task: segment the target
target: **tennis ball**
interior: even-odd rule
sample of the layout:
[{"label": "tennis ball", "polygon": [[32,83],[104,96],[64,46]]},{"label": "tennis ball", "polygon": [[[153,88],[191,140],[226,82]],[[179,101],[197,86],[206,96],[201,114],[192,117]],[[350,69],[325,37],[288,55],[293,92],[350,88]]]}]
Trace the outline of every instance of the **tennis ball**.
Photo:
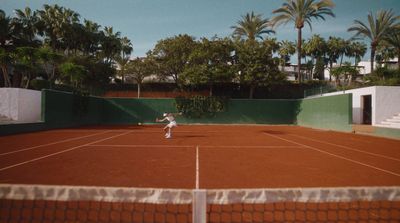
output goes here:
[{"label": "tennis ball", "polygon": [[140,121],[138,124],[139,126],[143,124],[141,123]]}]

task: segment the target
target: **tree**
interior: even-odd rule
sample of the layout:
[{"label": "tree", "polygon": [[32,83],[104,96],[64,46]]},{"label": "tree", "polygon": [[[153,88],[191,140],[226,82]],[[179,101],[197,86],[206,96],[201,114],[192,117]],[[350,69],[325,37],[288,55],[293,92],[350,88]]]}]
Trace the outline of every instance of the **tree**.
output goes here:
[{"label": "tree", "polygon": [[17,47],[14,53],[13,65],[14,69],[13,82],[13,86],[16,87],[21,87],[28,88],[31,80],[34,78],[36,73],[37,73],[38,67],[37,60],[38,62],[37,52],[37,48],[31,47]]},{"label": "tree", "polygon": [[330,82],[332,80],[331,75],[332,77],[331,72],[333,68],[333,64],[335,61],[336,63],[339,58],[344,52],[343,44],[342,44],[345,40],[341,38],[337,37],[329,37],[328,41],[327,42],[327,51],[326,53],[328,57],[330,74],[329,76],[329,80]]},{"label": "tree", "polygon": [[396,28],[391,34],[387,36],[384,40],[390,47],[392,47],[397,58],[397,63],[399,71],[400,69],[400,28]]},{"label": "tree", "polygon": [[221,39],[215,37],[211,40],[204,38],[198,43],[189,56],[189,60],[182,74],[183,78],[181,79],[187,80],[191,84],[207,84],[209,87],[209,95],[212,96],[213,94],[213,87],[216,83],[227,82],[232,81],[233,75],[232,67],[233,63],[232,58],[232,52],[234,51],[234,47],[232,42],[229,38]]},{"label": "tree", "polygon": [[240,76],[240,80],[242,84],[246,84],[250,87],[249,98],[253,98],[254,94],[254,91],[257,86],[266,85],[275,82],[283,81],[286,77],[280,72],[278,67],[279,63],[279,59],[272,57],[273,50],[274,46],[271,45],[271,41],[264,41],[261,43],[257,42],[243,41],[239,41],[235,43],[236,49],[237,64],[236,65],[237,72]]},{"label": "tree", "polygon": [[157,71],[159,76],[164,79],[167,78],[173,78],[177,86],[180,87],[180,80],[179,76],[183,73],[185,67],[189,60],[189,57],[196,44],[194,38],[188,35],[184,34],[185,35],[180,35],[158,41],[151,55],[155,58],[157,65]]},{"label": "tree", "polygon": [[279,47],[278,54],[279,54],[281,59],[281,63],[282,71],[284,70],[284,66],[285,67],[287,62],[290,61],[290,56],[294,54],[296,51],[296,46],[293,42],[285,40],[284,40],[280,42],[279,43]]},{"label": "tree", "polygon": [[121,44],[120,37],[121,33],[120,32],[116,32],[114,33],[113,27],[105,27],[103,32],[102,33],[102,37],[100,43],[101,47],[102,55],[107,63],[111,63],[114,58],[121,53]]},{"label": "tree", "polygon": [[81,87],[80,83],[81,84],[87,74],[87,71],[84,66],[75,64],[75,63],[70,62],[66,62],[60,65],[60,71],[62,75],[62,76],[66,81],[71,83],[76,88],[77,88]]},{"label": "tree", "polygon": [[120,74],[122,79],[121,81],[123,85],[125,81],[125,67],[129,60],[129,56],[130,54],[133,50],[132,45],[130,41],[127,37],[125,37],[121,39],[120,38],[121,54],[117,56],[116,57],[115,59],[120,68]]},{"label": "tree", "polygon": [[73,11],[57,5],[57,4],[52,6],[45,4],[43,10],[38,10],[39,20],[40,18],[38,25],[40,32],[45,38],[45,42],[48,42],[51,47],[55,50],[69,49],[68,43],[70,42],[72,28],[74,24],[78,23],[80,15]]},{"label": "tree", "polygon": [[238,21],[236,26],[231,26],[232,29],[234,29],[233,36],[238,38],[242,38],[245,37],[250,41],[255,41],[257,37],[258,38],[262,40],[264,34],[270,34],[275,33],[273,30],[269,29],[270,23],[268,19],[263,19],[261,14],[255,14],[252,11],[250,15],[248,12],[245,16],[242,16],[242,20]]},{"label": "tree", "polygon": [[4,83],[4,87],[11,87],[11,82],[8,70],[8,66],[10,65],[12,59],[10,55],[5,49],[1,48],[0,49],[0,65],[3,76]]},{"label": "tree", "polygon": [[82,44],[82,50],[84,55],[91,55],[96,56],[96,54],[99,48],[101,35],[99,29],[100,31],[101,26],[98,24],[92,21],[88,20],[85,19],[83,25],[85,33],[81,38]]},{"label": "tree", "polygon": [[301,56],[302,45],[301,47],[302,39],[302,29],[306,22],[309,26],[311,30],[311,21],[313,18],[325,20],[324,15],[335,16],[331,9],[334,5],[331,0],[322,0],[318,1],[314,0],[286,0],[286,3],[283,4],[281,8],[273,11],[273,13],[278,15],[271,19],[272,24],[276,26],[290,22],[294,22],[295,27],[298,31],[297,45],[297,49],[298,59],[297,58],[298,66],[298,73],[299,81],[302,81],[301,68]]},{"label": "tree", "polygon": [[359,73],[356,67],[352,66],[351,65],[349,62],[347,62],[343,65],[345,66],[342,66],[332,69],[331,73],[335,78],[337,86],[338,85],[340,85],[340,79],[343,78],[345,83],[347,82],[347,85],[350,86],[351,84],[352,78],[358,74]]},{"label": "tree", "polygon": [[361,58],[365,55],[367,48],[366,44],[365,44],[361,42],[351,42],[349,46],[349,56],[354,57],[355,61],[354,66],[358,66],[357,65],[361,60]]},{"label": "tree", "polygon": [[0,10],[0,48],[5,49],[3,50],[8,50],[13,43],[14,35],[14,28],[11,23],[12,19],[5,14],[4,11]]},{"label": "tree", "polygon": [[[313,68],[316,63],[316,59],[320,65],[322,61],[323,63],[323,57],[326,52],[327,45],[324,39],[318,35],[313,35],[304,45],[304,49],[307,55],[311,56],[311,65]],[[314,72],[315,76],[322,80],[324,78],[323,76],[324,69],[323,71],[323,67],[321,71],[321,66],[318,66],[318,70],[315,69]]]},{"label": "tree", "polygon": [[62,55],[56,52],[53,52],[50,48],[45,46],[38,49],[37,53],[37,57],[39,61],[43,64],[44,69],[47,75],[48,80],[50,84],[50,88],[52,88],[56,79],[57,79],[56,70],[57,68],[64,58]]},{"label": "tree", "polygon": [[399,16],[395,16],[393,10],[379,10],[375,16],[370,12],[368,16],[368,23],[366,24],[359,20],[354,20],[354,24],[347,30],[350,32],[355,32],[353,38],[359,37],[366,38],[370,39],[371,55],[371,62],[370,64],[372,73],[374,69],[374,62],[376,50],[380,42],[386,38],[395,28],[400,26]]},{"label": "tree", "polygon": [[9,74],[9,70],[8,70],[11,63],[12,57],[11,59],[10,49],[13,43],[13,36],[14,32],[13,28],[11,24],[11,18],[7,16],[6,15],[4,11],[0,9],[0,65],[3,77],[4,85],[6,87],[11,87],[11,82]]},{"label": "tree", "polygon": [[140,98],[141,90],[141,86],[145,77],[149,76],[154,73],[155,63],[153,59],[152,59],[150,55],[148,55],[148,57],[143,58],[139,58],[139,57],[133,60],[129,61],[129,63],[127,63],[127,67],[126,69],[127,73],[127,77],[134,79],[137,84],[137,98]]},{"label": "tree", "polygon": [[37,16],[37,12],[32,12],[32,10],[28,7],[27,7],[23,10],[17,9],[15,10],[16,16],[13,20],[13,23],[16,28],[20,31],[20,41],[28,45],[35,46],[39,45],[39,41],[35,39],[36,35],[38,31],[38,24],[39,20]]}]

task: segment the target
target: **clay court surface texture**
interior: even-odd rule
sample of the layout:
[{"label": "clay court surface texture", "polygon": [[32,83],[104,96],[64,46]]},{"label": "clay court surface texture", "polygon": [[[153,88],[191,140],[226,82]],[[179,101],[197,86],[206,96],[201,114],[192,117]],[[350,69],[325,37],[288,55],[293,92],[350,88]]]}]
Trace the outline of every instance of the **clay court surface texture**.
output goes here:
[{"label": "clay court surface texture", "polygon": [[[207,202],[217,201],[218,205],[207,204],[207,222],[329,222],[352,222],[360,222],[374,220],[382,222],[400,222],[399,186],[400,182],[400,141],[364,135],[321,130],[296,126],[246,125],[180,125],[174,129],[172,139],[165,139],[162,125],[126,126],[95,126],[70,129],[61,129],[0,137],[0,185],[3,193],[1,222],[33,222],[35,218],[43,222],[91,222],[190,222],[197,221],[194,217],[192,190],[207,190]],[[173,206],[159,206],[166,202],[161,201],[150,207],[149,213],[145,206],[125,206],[126,199],[120,197],[110,201],[92,195],[93,203],[74,203],[73,188],[65,199],[60,194],[66,193],[63,187],[107,187],[107,193],[114,188],[138,188],[156,193],[167,190],[170,195],[179,190],[179,199],[172,198]],[[268,194],[272,193],[278,203],[267,202],[260,207],[259,197],[252,200],[246,195],[238,194],[246,199],[238,200],[229,196],[232,190],[242,190],[253,190]],[[343,206],[335,197],[323,196],[322,188],[336,188],[334,194],[347,193]],[[272,192],[263,190],[282,190],[295,190],[296,199],[290,197],[288,202],[279,200],[279,191]],[[34,195],[36,185],[46,192],[47,187],[59,187],[55,192],[59,194]],[[317,212],[312,205],[318,206],[319,202],[324,202],[323,212]],[[257,206],[234,206],[249,200]],[[315,199],[313,192],[307,192],[308,187],[317,192],[321,201]],[[302,203],[302,192],[312,199],[303,200],[312,204]],[[227,203],[220,201],[219,193],[227,197]],[[50,200],[54,197],[60,200],[55,203]],[[359,188],[349,192],[345,188]],[[26,193],[25,197],[18,197],[19,193]],[[136,203],[141,201],[134,197],[132,201]],[[109,213],[101,215],[103,208]],[[364,202],[365,196],[370,201]],[[154,194],[146,197],[151,199]]]},{"label": "clay court surface texture", "polygon": [[377,186],[391,186],[400,185],[400,141],[375,137],[292,126],[253,126],[181,125],[174,130],[172,139],[165,139],[161,126],[122,126],[63,129],[0,137],[0,182],[12,184],[86,185],[91,186],[138,187],[193,189],[197,187],[208,189],[231,188],[265,188],[310,187]]}]

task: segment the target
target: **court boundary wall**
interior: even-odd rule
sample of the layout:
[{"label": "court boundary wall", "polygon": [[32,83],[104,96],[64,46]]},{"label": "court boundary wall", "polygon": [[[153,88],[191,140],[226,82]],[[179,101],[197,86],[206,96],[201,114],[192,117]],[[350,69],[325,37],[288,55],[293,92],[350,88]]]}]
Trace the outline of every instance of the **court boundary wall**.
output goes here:
[{"label": "court boundary wall", "polygon": [[[214,116],[201,119],[192,119],[178,116],[178,123],[185,124],[274,124],[295,125],[320,129],[348,132],[352,131],[352,94],[343,94],[325,97],[300,99],[230,99],[225,112],[218,113]],[[50,90],[42,90],[42,122],[36,123],[0,125],[0,135],[4,135],[61,128],[77,127],[87,125],[105,125],[120,124],[135,125],[139,123],[148,124],[154,124],[154,119],[161,116],[164,111],[176,112],[174,99],[157,99],[115,98],[87,97],[85,111],[76,111],[76,99],[72,93]],[[400,132],[395,129],[377,128],[371,135],[400,139]]]}]

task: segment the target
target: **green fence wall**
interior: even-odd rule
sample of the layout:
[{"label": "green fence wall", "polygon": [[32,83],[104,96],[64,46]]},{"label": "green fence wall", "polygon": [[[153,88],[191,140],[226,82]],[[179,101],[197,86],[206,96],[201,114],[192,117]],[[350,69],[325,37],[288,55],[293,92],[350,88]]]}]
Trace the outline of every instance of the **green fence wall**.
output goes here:
[{"label": "green fence wall", "polygon": [[[103,106],[104,102],[102,98],[92,97],[85,97],[83,102],[80,98],[73,94],[68,92],[64,92],[49,90],[42,90],[42,121],[46,123],[50,127],[69,127],[82,125],[99,124],[101,123],[103,118],[102,114]],[[87,105],[81,105],[81,103],[87,103]]]},{"label": "green fence wall", "polygon": [[297,118],[297,125],[315,128],[336,130],[341,131],[351,131],[352,115],[352,94],[341,94],[341,95],[304,99],[300,100],[299,111]]},{"label": "green fence wall", "polygon": [[[351,131],[351,95],[338,95],[336,96],[300,100],[292,99],[277,100],[271,99],[233,99],[228,101],[225,111],[218,113],[214,116],[195,119],[186,118],[181,116],[177,118],[179,123],[230,124],[290,124],[310,127],[343,131]],[[85,111],[80,111],[77,107],[77,98],[73,94],[64,92],[49,90],[42,90],[42,118],[43,123],[39,125],[27,125],[27,129],[36,130],[42,130],[55,128],[74,127],[82,125],[121,124],[154,123],[156,117],[161,117],[162,113],[167,112],[176,112],[175,99],[140,99],[87,97],[87,105]],[[0,134],[9,132],[13,133],[17,132],[15,128],[1,126],[0,130]]]},{"label": "green fence wall", "polygon": [[[246,124],[293,124],[296,119],[296,113],[298,106],[297,100],[228,100],[226,111],[220,112],[211,117],[193,118],[177,117],[179,123],[204,123],[227,124],[241,123]],[[143,123],[154,123],[155,117],[160,117],[163,112],[177,112],[174,99],[136,99],[114,98],[106,98],[103,117],[103,122],[108,124]]]}]

